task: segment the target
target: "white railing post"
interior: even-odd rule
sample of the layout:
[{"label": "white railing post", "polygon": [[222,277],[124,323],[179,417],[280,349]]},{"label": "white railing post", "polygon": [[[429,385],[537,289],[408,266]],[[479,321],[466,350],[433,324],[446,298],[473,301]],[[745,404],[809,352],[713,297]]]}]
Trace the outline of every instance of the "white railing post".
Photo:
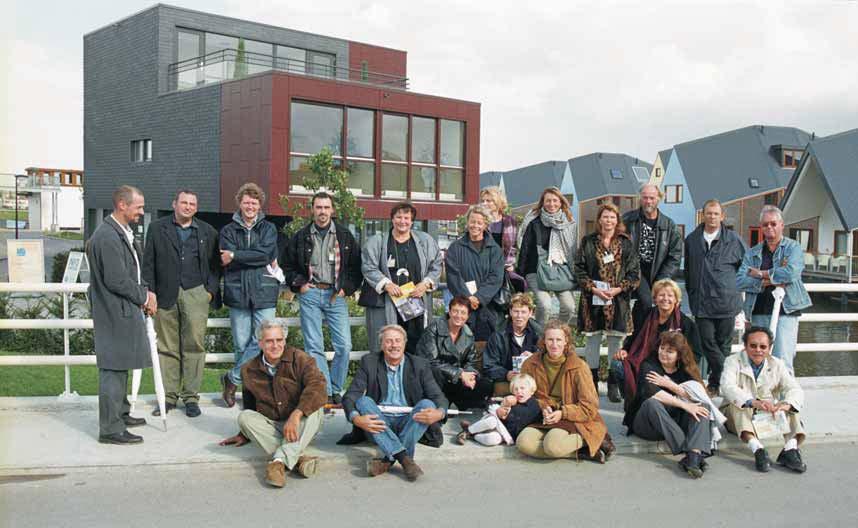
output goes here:
[{"label": "white railing post", "polygon": [[[70,342],[69,335],[70,329],[67,327],[63,329],[64,354],[66,361],[64,367],[64,385],[65,389],[63,393],[58,396],[58,401],[72,401],[76,400],[80,397],[76,392],[72,393],[70,386],[70,365],[68,360],[70,356]],[[63,304],[63,321],[69,320],[69,292],[62,292]]]}]

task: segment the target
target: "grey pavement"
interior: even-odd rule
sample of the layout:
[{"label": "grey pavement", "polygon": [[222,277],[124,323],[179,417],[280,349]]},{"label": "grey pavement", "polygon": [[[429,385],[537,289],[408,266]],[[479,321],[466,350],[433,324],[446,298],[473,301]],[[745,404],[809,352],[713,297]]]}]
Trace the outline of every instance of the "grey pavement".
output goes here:
[{"label": "grey pavement", "polygon": [[[219,395],[207,394],[201,400],[203,416],[192,419],[185,417],[181,407],[169,414],[167,432],[161,431],[161,420],[150,416],[154,401],[153,396],[145,396],[135,415],[147,417],[149,424],[134,431],[144,436],[144,444],[136,446],[114,446],[97,444],[97,398],[83,396],[78,403],[58,403],[55,398],[0,398],[0,475],[38,473],[98,467],[203,464],[247,467],[249,463],[264,461],[264,454],[252,444],[238,448],[217,446],[218,441],[237,432],[236,419],[241,405],[228,409],[219,405]],[[858,441],[858,412],[854,404],[858,389],[858,376],[803,378],[799,381],[806,390],[806,408],[802,414],[808,435],[807,445]],[[439,449],[418,446],[417,459],[434,463],[467,464],[521,458],[513,447],[483,447],[474,443],[464,446],[453,445],[450,440],[458,431],[458,418],[452,417],[445,427],[446,443]],[[345,448],[334,444],[350,427],[342,415],[327,415],[322,431],[313,442],[311,452],[323,458],[323,467],[330,468],[359,465],[376,452],[371,444]],[[666,452],[664,443],[625,436],[620,405],[607,402],[602,383],[602,411],[620,454]],[[719,447],[723,451],[745,452],[746,448],[732,435],[727,435]]]},{"label": "grey pavement", "polygon": [[858,486],[858,452],[853,444],[821,444],[803,450],[810,470],[801,476],[775,467],[768,475],[754,472],[749,453],[722,453],[712,458],[705,476],[696,482],[678,471],[675,458],[648,454],[618,456],[603,466],[591,462],[511,460],[500,463],[467,464],[418,459],[426,474],[415,483],[406,482],[398,469],[370,480],[359,467],[337,469],[325,468],[309,481],[289,474],[285,489],[271,489],[264,484],[264,463],[235,467],[210,464],[87,469],[34,476],[0,478],[0,526],[23,528],[64,527],[183,528],[200,526],[317,528],[384,527],[551,528],[631,526],[636,528],[657,527],[705,528],[712,526],[806,527],[811,526],[839,527],[858,526],[855,492]]}]

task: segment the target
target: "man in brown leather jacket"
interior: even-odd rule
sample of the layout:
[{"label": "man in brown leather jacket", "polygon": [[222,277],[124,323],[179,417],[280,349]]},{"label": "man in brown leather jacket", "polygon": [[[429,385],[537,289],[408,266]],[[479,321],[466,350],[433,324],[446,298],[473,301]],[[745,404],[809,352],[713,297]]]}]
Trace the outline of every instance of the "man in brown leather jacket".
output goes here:
[{"label": "man in brown leather jacket", "polygon": [[286,347],[286,329],[275,321],[267,320],[260,325],[258,340],[263,353],[242,366],[243,394],[243,410],[238,416],[239,434],[221,441],[220,445],[242,446],[252,440],[273,457],[267,466],[266,482],[273,487],[284,487],[286,469],[294,470],[300,475],[308,478],[316,473],[317,457],[302,455],[321,427],[326,399],[326,380],[312,358],[304,352],[293,347]]}]

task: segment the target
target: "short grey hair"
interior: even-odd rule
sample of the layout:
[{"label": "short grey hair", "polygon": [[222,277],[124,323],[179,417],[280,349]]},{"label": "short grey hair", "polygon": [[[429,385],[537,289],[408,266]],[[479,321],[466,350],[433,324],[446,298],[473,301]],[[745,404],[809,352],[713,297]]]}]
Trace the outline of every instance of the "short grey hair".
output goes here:
[{"label": "short grey hair", "polygon": [[659,186],[653,183],[648,182],[641,185],[638,190],[639,195],[643,193],[643,191],[650,187],[654,189],[659,197],[659,199],[663,198],[663,193]]},{"label": "short grey hair", "polygon": [[773,205],[765,205],[761,210],[759,219],[761,223],[764,216],[767,215],[775,215],[783,224],[783,220],[782,211],[777,206]]},{"label": "short grey hair", "polygon": [[386,333],[390,331],[396,331],[400,333],[404,341],[408,340],[407,339],[407,334],[405,330],[400,326],[396,324],[389,324],[384,326],[379,330],[378,337],[379,346],[382,344],[383,338]]},{"label": "short grey hair", "polygon": [[478,214],[483,216],[487,224],[490,224],[492,221],[492,216],[486,207],[479,204],[475,204],[470,206],[466,214],[466,222],[472,214]]},{"label": "short grey hair", "polygon": [[288,337],[288,328],[276,319],[266,319],[261,322],[257,329],[256,333],[257,341],[261,340],[263,335],[265,331],[275,328],[279,329],[282,331],[284,338]]}]

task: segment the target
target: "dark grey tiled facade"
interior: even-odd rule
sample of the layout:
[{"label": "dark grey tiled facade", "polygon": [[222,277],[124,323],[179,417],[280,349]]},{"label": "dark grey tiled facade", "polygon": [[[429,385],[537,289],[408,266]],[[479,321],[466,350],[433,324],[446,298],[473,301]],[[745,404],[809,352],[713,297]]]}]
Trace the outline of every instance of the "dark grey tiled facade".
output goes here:
[{"label": "dark grey tiled facade", "polygon": [[[111,210],[111,192],[120,184],[132,184],[142,189],[146,197],[147,212],[169,209],[173,194],[180,186],[198,190],[200,211],[218,211],[220,202],[220,133],[221,87],[217,84],[180,92],[169,92],[167,67],[177,60],[177,27],[218,33],[336,54],[337,65],[348,65],[348,41],[162,5],[157,5],[84,36],[84,134],[85,206],[88,233],[93,229],[97,209]],[[150,138],[153,143],[152,161],[140,163],[131,161],[130,150],[131,141]]]}]

